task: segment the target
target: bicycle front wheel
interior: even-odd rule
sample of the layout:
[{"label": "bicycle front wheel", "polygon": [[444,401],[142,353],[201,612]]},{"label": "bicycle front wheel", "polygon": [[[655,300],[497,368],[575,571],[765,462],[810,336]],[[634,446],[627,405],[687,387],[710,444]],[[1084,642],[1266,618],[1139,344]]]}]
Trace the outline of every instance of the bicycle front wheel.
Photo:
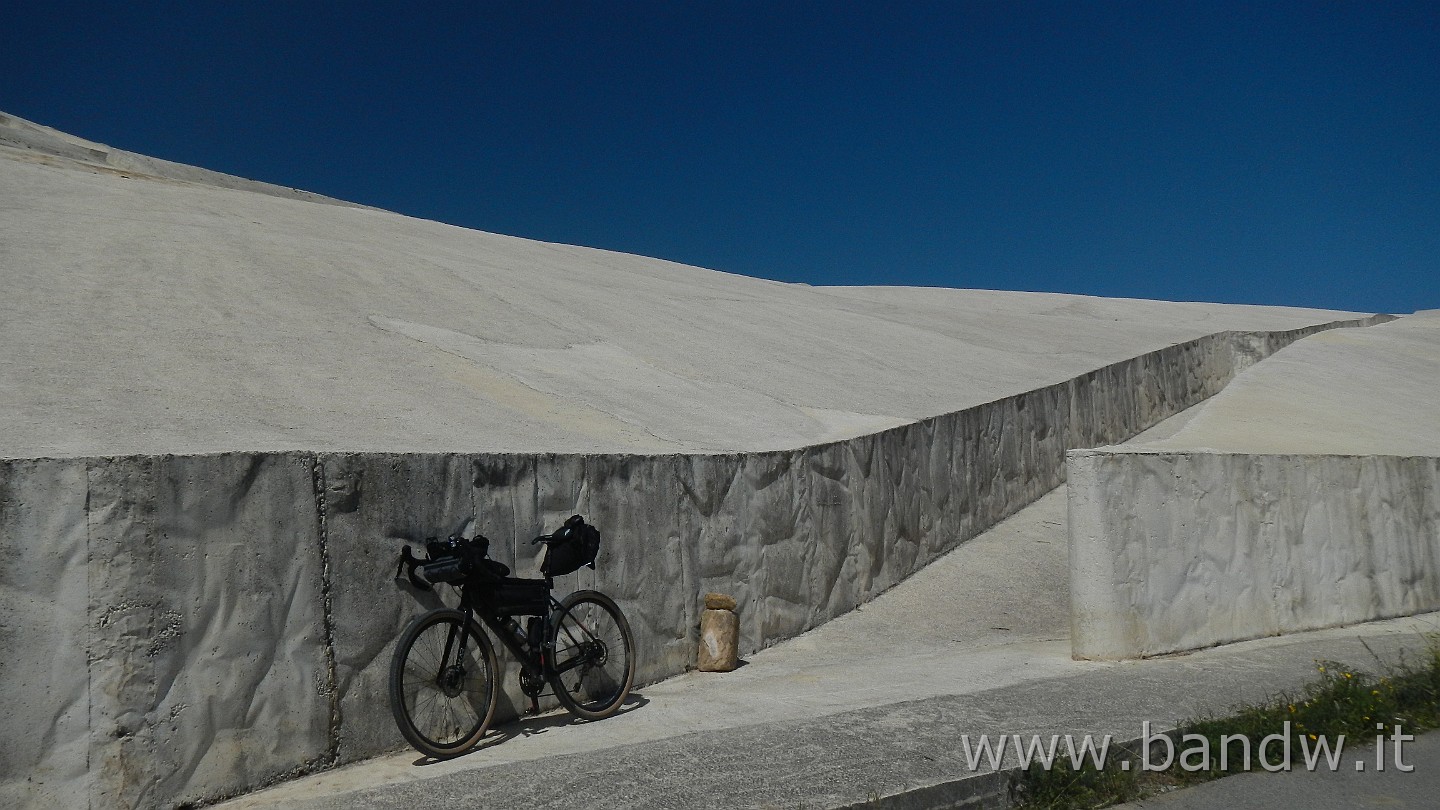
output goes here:
[{"label": "bicycle front wheel", "polygon": [[548,642],[550,657],[547,675],[557,698],[568,711],[584,720],[598,720],[614,714],[628,695],[633,682],[635,669],[634,642],[628,622],[615,602],[597,591],[580,591],[567,596],[552,617]]},{"label": "bicycle front wheel", "polygon": [[414,619],[399,638],[390,666],[389,693],[392,712],[404,739],[422,753],[435,758],[452,758],[472,748],[479,741],[493,718],[498,698],[497,662],[487,635],[472,622],[468,624],[459,610],[443,609],[428,612]]}]

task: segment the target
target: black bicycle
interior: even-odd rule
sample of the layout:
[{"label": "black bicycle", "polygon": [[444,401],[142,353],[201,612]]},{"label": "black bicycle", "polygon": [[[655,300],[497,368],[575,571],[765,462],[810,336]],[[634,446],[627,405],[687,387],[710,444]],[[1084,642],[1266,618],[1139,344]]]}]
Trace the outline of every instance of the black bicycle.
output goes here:
[{"label": "black bicycle", "polygon": [[408,544],[402,551],[396,575],[424,592],[443,582],[460,590],[459,609],[437,608],[414,618],[401,635],[390,666],[389,695],[393,715],[404,738],[421,753],[437,758],[457,757],[477,744],[493,720],[499,695],[497,658],[492,644],[475,620],[479,619],[520,662],[520,689],[530,700],[529,713],[537,712],[547,683],[561,705],[582,720],[600,720],[617,712],[631,689],[635,668],[633,637],[625,616],[612,598],[593,590],[578,591],[558,601],[552,596],[553,578],[594,564],[600,542],[599,532],[576,514],[557,532],[533,540],[547,545],[539,579],[510,578],[508,567],[487,557],[489,541],[480,534],[469,540],[462,535],[467,519],[445,541],[427,540],[425,558],[414,557]]}]

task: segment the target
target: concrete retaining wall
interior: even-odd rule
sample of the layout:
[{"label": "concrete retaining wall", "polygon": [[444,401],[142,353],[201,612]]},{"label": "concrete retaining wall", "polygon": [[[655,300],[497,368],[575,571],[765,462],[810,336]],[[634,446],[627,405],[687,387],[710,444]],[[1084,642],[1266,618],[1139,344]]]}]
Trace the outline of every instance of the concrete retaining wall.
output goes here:
[{"label": "concrete retaining wall", "polygon": [[1068,457],[1073,651],[1078,659],[1126,659],[1205,647],[1220,643],[1418,613],[1440,609],[1440,459],[1421,457],[1313,455],[1249,455],[1206,452],[1160,452],[1117,449],[1073,451]]},{"label": "concrete retaining wall", "polygon": [[[494,542],[492,554],[524,575],[536,569],[530,537],[578,511],[605,532],[599,568],[562,578],[559,590],[596,586],[619,599],[637,635],[641,684],[680,672],[694,661],[700,594],[713,589],[737,595],[744,654],[803,632],[868,600],[1063,482],[1065,450],[1119,441],[1217,392],[1243,365],[1324,326],[1278,333],[1225,333],[1170,347],[1057,384],[907,426],[832,444],[771,453],[655,456],[236,453],[223,455],[0,460],[0,702],[0,806],[167,807],[235,795],[291,775],[402,748],[384,697],[393,639],[421,606],[391,583],[400,543],[445,532],[460,515],[473,514]],[[506,673],[508,712],[522,703],[512,676]]]}]

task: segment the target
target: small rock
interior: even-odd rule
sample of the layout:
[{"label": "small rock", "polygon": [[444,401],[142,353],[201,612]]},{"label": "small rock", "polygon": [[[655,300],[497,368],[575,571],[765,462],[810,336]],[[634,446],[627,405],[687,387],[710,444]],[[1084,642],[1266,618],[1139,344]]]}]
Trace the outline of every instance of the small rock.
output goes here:
[{"label": "small rock", "polygon": [[737,603],[734,597],[729,595],[714,592],[705,594],[705,607],[710,610],[726,610],[733,611],[737,608]]}]

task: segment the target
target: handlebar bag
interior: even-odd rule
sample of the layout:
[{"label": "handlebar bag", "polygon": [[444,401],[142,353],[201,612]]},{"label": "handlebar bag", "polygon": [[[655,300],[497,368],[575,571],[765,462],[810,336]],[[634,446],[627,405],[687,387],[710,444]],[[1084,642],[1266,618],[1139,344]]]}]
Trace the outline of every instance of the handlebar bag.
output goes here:
[{"label": "handlebar bag", "polygon": [[468,575],[470,567],[461,556],[449,556],[432,561],[420,566],[421,576],[429,583],[436,583],[457,582],[464,579]]}]

